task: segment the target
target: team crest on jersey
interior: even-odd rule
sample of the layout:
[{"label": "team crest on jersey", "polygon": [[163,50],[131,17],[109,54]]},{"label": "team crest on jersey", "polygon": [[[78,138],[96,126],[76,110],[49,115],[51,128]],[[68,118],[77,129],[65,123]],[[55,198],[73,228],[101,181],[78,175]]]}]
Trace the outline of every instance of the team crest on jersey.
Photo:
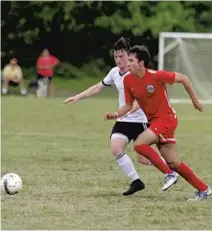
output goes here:
[{"label": "team crest on jersey", "polygon": [[153,93],[155,89],[153,85],[147,85],[147,92],[152,93]]}]

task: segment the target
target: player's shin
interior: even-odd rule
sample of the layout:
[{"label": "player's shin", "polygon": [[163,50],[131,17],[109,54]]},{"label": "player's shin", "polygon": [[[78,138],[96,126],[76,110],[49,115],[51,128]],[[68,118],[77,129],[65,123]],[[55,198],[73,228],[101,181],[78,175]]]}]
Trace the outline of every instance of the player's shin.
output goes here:
[{"label": "player's shin", "polygon": [[194,174],[194,173],[185,163],[181,162],[181,164],[174,170],[178,173],[188,182],[195,188],[199,191],[201,191],[202,192],[207,190],[208,188],[209,187]]},{"label": "player's shin", "polygon": [[140,178],[136,170],[135,169],[134,165],[131,159],[127,154],[127,153],[124,152],[120,154],[116,157],[116,160],[118,164],[128,178],[132,181],[136,180]]},{"label": "player's shin", "polygon": [[173,172],[161,158],[155,150],[146,144],[141,144],[143,145],[135,145],[134,149],[135,149],[136,152],[142,155],[151,161],[152,164],[156,167],[162,172],[165,174],[171,174]]}]

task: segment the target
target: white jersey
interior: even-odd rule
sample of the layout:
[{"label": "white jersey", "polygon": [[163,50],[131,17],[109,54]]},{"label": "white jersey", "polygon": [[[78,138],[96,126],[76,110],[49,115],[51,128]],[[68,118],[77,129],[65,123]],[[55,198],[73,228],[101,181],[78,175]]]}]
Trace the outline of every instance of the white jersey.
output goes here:
[{"label": "white jersey", "polygon": [[[119,108],[121,108],[126,103],[125,100],[124,87],[123,83],[124,77],[130,72],[123,73],[125,74],[120,74],[118,66],[111,69],[111,70],[103,80],[102,83],[106,86],[111,86],[115,85],[116,88],[119,94]],[[117,121],[128,122],[146,123],[148,122],[145,114],[142,109],[138,109],[137,111],[131,114],[127,114],[121,118],[118,118]]]}]

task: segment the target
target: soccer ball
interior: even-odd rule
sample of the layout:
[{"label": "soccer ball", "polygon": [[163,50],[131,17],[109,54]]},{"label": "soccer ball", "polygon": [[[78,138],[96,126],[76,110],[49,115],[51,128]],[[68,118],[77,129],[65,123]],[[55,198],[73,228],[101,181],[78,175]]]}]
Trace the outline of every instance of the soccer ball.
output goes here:
[{"label": "soccer ball", "polygon": [[8,194],[13,195],[19,192],[22,187],[22,180],[20,176],[14,173],[10,173],[6,174],[2,177],[1,182],[1,188]]}]

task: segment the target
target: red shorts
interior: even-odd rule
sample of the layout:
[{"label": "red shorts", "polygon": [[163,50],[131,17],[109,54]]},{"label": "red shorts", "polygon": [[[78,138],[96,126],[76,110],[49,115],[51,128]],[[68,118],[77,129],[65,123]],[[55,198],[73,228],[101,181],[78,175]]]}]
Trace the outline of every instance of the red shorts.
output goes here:
[{"label": "red shorts", "polygon": [[152,120],[150,123],[149,129],[151,129],[155,134],[159,136],[159,140],[161,144],[174,143],[176,143],[176,140],[174,134],[176,128],[178,124],[178,120],[176,115],[171,115],[169,116],[163,117],[156,119]]}]

